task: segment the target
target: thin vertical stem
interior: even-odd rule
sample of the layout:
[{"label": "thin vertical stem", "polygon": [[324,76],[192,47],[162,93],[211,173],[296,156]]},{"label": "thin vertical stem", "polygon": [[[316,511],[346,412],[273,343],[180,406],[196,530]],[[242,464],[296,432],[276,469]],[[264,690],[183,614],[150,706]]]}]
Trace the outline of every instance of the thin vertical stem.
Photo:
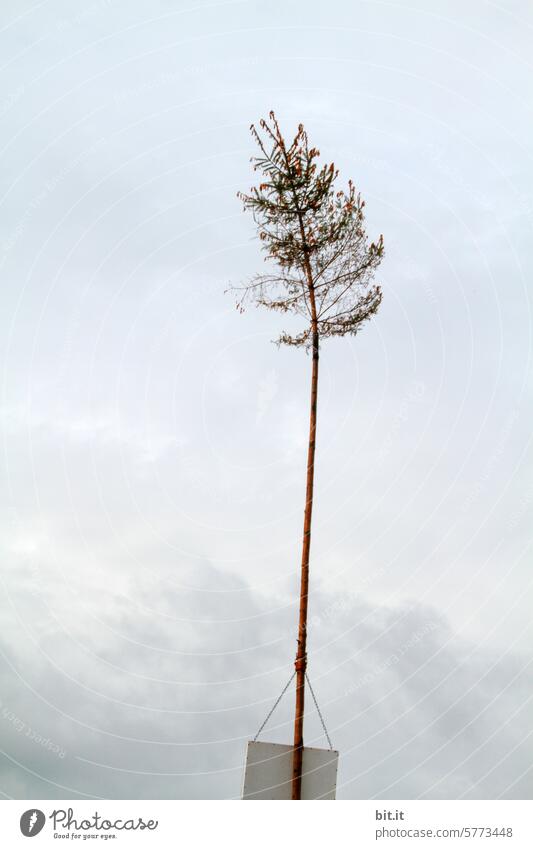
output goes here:
[{"label": "thin vertical stem", "polygon": [[303,749],[303,732],[305,689],[305,681],[307,662],[306,646],[307,642],[307,623],[309,580],[309,568],[314,479],[317,415],[318,372],[319,364],[319,337],[315,325],[312,335],[312,363],[310,417],[307,469],[306,494],[303,535],[301,569],[300,603],[298,633],[298,645],[295,663],[296,677],[296,701],[294,735],[292,790],[292,800],[301,800]]}]

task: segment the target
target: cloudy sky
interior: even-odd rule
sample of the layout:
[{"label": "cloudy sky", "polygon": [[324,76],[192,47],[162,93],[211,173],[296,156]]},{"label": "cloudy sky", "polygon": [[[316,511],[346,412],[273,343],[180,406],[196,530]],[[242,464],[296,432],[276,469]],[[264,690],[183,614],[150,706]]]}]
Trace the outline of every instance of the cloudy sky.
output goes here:
[{"label": "cloudy sky", "polygon": [[[531,312],[528,288],[532,273],[531,57],[533,9],[527,0],[445,0],[220,2],[5,0],[1,18],[0,333],[2,464],[0,487],[0,789],[5,798],[238,798],[246,745],[292,672],[305,464],[309,366],[305,352],[278,349],[279,317],[253,310],[239,316],[225,290],[263,267],[253,227],[234,195],[251,185],[249,124],[274,107],[287,132],[303,121],[313,142],[365,196],[369,235],[385,237],[382,309],[357,338],[327,342],[322,353],[308,669],[340,758],[338,798],[530,798],[533,788],[530,513],[533,502],[531,430]],[[293,692],[276,711],[262,739],[290,743]],[[306,722],[307,745],[326,745],[311,704]]]}]

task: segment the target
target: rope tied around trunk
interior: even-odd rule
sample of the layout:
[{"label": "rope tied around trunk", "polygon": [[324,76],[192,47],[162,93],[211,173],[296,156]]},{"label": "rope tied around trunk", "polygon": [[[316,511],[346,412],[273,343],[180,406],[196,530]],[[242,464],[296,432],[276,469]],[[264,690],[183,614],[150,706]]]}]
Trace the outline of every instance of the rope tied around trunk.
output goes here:
[{"label": "rope tied around trunk", "polygon": [[[295,670],[282,690],[253,739],[253,742],[257,742],[260,735],[266,726],[271,717],[275,711],[296,675],[296,670]],[[330,750],[333,750],[333,746],[321,711],[307,672],[305,672],[305,677],[315,706]]]}]

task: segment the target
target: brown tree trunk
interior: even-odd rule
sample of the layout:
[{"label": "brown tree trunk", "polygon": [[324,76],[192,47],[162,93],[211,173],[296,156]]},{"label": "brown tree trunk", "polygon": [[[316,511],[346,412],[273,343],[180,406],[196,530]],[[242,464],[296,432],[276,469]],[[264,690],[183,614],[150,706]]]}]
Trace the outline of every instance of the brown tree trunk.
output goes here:
[{"label": "brown tree trunk", "polygon": [[312,368],[309,435],[306,491],[301,568],[300,607],[299,612],[298,645],[295,663],[296,677],[296,702],[294,732],[292,791],[292,800],[301,800],[303,745],[303,734],[305,679],[307,662],[306,648],[307,634],[307,621],[309,578],[309,565],[313,500],[317,413],[318,370],[319,364],[319,337],[315,320],[312,335]]}]

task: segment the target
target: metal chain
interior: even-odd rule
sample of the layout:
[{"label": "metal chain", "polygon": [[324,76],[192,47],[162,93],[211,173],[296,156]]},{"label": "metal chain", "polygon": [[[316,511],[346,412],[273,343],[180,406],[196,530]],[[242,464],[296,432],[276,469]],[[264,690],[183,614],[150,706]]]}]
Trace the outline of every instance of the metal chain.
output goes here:
[{"label": "metal chain", "polygon": [[283,689],[280,695],[267,715],[264,721],[253,739],[253,742],[256,742],[259,736],[265,727],[290,685],[296,674],[296,671],[294,671],[289,680]]},{"label": "metal chain", "polygon": [[326,737],[329,745],[330,750],[333,750],[333,746],[326,727],[324,719],[321,712],[313,689],[307,672],[306,671],[305,676],[316,708],[324,731]]}]

